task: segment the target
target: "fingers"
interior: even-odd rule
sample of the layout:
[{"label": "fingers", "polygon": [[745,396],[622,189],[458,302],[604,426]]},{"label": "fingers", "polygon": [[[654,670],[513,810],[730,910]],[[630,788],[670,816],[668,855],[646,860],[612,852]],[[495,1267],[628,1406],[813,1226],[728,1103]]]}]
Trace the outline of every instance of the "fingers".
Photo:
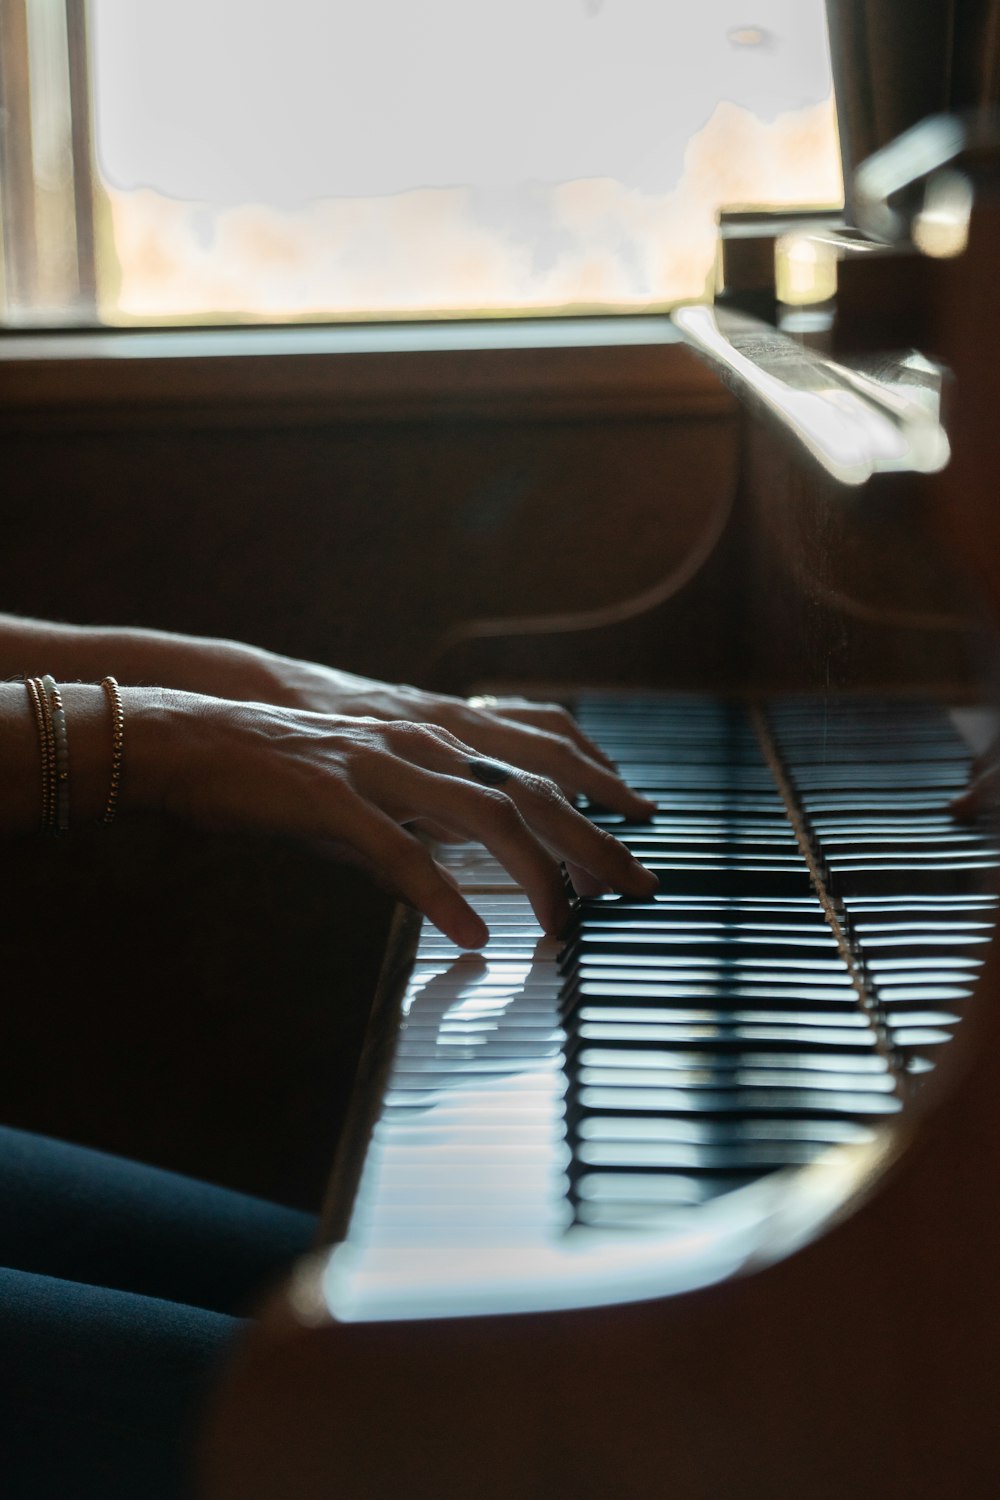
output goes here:
[{"label": "fingers", "polygon": [[397,824],[430,823],[485,846],[524,889],[545,932],[560,933],[569,921],[570,907],[559,861],[568,861],[587,894],[607,887],[639,897],[651,894],[657,882],[618,841],[577,812],[552,781],[493,759],[486,760],[446,730],[404,722],[372,725],[373,742],[357,760],[353,774],[354,789]]},{"label": "fingers", "polygon": [[[557,936],[569,922],[570,908],[558,863],[525,822],[511,798],[499,791],[440,776],[411,765],[396,772],[396,793],[409,804],[432,809],[432,822],[440,822],[466,839],[480,841],[525,890],[543,930]],[[355,862],[363,864],[378,882],[395,890],[462,947],[478,948],[489,938],[486,927],[423,846],[393,819],[361,799],[345,828],[343,809],[338,810],[341,848],[345,841]]]},{"label": "fingers", "polygon": [[650,896],[657,887],[656,877],[635,860],[626,848],[605,830],[597,828],[571,806],[552,782],[544,778],[523,773],[514,776],[511,783],[504,787],[525,819],[549,849],[566,864],[574,887],[580,895],[594,895],[610,889],[639,897]]},{"label": "fingers", "polygon": [[565,710],[549,705],[506,706],[506,700],[499,700],[497,709],[482,710],[465,705],[458,731],[464,741],[478,750],[555,781],[569,796],[581,795],[609,809],[635,819],[647,819],[656,811],[656,804],[629,788],[617,773],[610,761],[583,735]]},{"label": "fingers", "polygon": [[571,796],[584,795],[608,808],[635,819],[648,819],[655,811],[655,804],[629,790],[611,760],[583,731],[566,710],[557,704],[533,702],[522,697],[476,697],[469,700],[431,694],[404,686],[392,687],[365,679],[349,679],[359,687],[356,695],[340,702],[340,712],[374,716],[383,721],[405,721],[442,726],[458,735],[462,742],[535,773],[552,778]]},{"label": "fingers", "polygon": [[613,773],[617,771],[615,764],[582,730],[569,712],[557,704],[537,703],[530,700],[502,698],[495,701],[492,710],[497,716],[510,721],[532,727],[571,741],[586,757],[600,764]]},{"label": "fingers", "polygon": [[[523,887],[545,932],[564,931],[571,911],[560,861],[568,863],[579,891],[612,888],[640,898],[651,893],[657,882],[614,838],[579,814],[552,779],[509,765],[503,756],[463,742],[446,730],[419,723],[319,714],[258,704],[236,704],[208,698],[189,709],[185,701],[174,704],[184,748],[163,798],[164,809],[208,826],[256,829],[322,842],[330,852],[354,861],[411,903],[461,947],[479,947],[488,937],[486,926],[407,824],[482,842]],[[596,797],[612,774],[594,764],[581,788]],[[521,729],[515,733],[541,735],[541,731]]]},{"label": "fingers", "polygon": [[561,932],[569,919],[569,905],[559,862],[566,860],[578,890],[587,895],[611,888],[638,897],[650,895],[658,883],[617,840],[576,812],[552,781],[495,761],[485,761],[446,732],[406,724],[386,726],[397,753],[405,754],[408,764],[398,769],[381,805],[397,821],[429,821],[485,845],[525,890],[542,927],[549,933]]},{"label": "fingers", "polygon": [[603,882],[598,880],[587,871],[571,862],[567,862],[567,872],[574,890],[582,898],[591,898],[611,893],[611,888]]},{"label": "fingers", "polygon": [[427,850],[416,838],[375,807],[358,797],[338,810],[338,845],[350,848],[357,862],[367,867],[376,880],[395,892],[423,914],[459,947],[469,949],[481,948],[489,938],[488,928]]},{"label": "fingers", "polygon": [[428,795],[446,795],[449,807],[438,815],[449,818],[453,827],[463,832],[466,838],[483,844],[524,890],[540,925],[547,934],[559,935],[566,929],[570,918],[570,904],[557,858],[531,828],[506,790],[494,789],[466,783],[456,778],[432,778],[445,786],[436,786]]},{"label": "fingers", "polygon": [[463,836],[456,833],[442,824],[430,819],[419,819],[407,825],[411,832],[420,834],[439,844],[459,844],[465,841]]}]

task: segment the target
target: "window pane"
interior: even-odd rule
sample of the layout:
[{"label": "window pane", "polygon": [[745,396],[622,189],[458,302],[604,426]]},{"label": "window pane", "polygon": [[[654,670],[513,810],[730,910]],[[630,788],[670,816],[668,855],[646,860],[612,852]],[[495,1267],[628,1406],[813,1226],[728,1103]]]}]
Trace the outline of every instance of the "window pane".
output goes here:
[{"label": "window pane", "polygon": [[650,308],[703,295],[712,263],[714,217],[719,206],[836,205],[841,191],[822,0],[714,0],[707,5],[654,0],[339,0],[175,0],[168,6],[89,0],[95,150],[101,178],[98,247],[102,315],[112,321],[224,318],[385,317]]}]

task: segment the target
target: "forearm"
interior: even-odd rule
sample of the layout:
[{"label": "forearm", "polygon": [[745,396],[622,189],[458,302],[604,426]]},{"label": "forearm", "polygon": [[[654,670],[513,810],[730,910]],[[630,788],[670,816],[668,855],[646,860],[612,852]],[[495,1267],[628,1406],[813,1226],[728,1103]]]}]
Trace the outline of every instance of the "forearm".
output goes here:
[{"label": "forearm", "polygon": [[251,699],[264,696],[267,683],[266,654],[240,642],[128,627],[78,626],[0,614],[0,679],[49,673],[59,681],[98,681],[111,674],[122,684],[167,686],[190,691]]}]

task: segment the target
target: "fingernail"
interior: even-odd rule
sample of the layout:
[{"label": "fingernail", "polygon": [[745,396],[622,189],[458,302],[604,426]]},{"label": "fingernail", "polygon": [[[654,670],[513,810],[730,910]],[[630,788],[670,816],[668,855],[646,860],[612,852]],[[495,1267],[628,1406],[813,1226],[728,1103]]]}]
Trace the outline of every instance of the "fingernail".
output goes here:
[{"label": "fingernail", "polygon": [[456,945],[464,949],[477,950],[486,945],[489,940],[489,932],[485,923],[477,917],[462,924],[461,934],[456,936]]},{"label": "fingernail", "polygon": [[655,873],[639,864],[635,864],[629,884],[628,893],[642,896],[651,894],[659,888],[659,880]]}]

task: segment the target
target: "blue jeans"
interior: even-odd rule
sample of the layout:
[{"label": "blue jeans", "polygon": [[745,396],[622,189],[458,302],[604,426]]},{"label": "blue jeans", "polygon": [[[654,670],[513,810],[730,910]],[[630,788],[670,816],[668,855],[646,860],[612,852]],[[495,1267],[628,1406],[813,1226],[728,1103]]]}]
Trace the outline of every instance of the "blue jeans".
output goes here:
[{"label": "blue jeans", "polygon": [[316,1223],[310,1215],[94,1151],[0,1127],[0,1493],[15,1500],[175,1500],[191,1492],[190,1453],[201,1400],[232,1337],[261,1294],[311,1242]]}]

